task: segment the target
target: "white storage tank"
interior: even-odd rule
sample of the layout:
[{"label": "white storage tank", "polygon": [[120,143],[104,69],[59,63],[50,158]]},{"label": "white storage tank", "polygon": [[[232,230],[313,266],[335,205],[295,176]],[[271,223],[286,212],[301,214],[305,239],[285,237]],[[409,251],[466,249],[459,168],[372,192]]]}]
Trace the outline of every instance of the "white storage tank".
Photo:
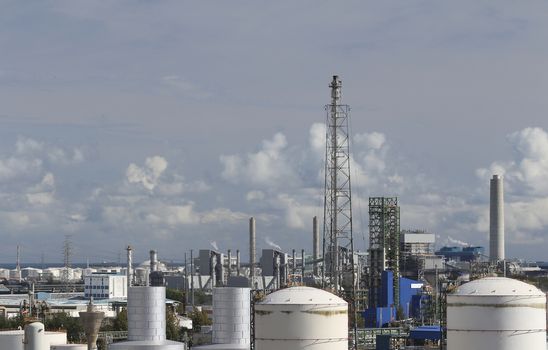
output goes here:
[{"label": "white storage tank", "polygon": [[257,350],[295,350],[299,349],[316,350],[348,350],[348,307],[347,302],[332,293],[319,289],[307,287],[292,287],[277,291],[267,296],[261,301],[255,304],[255,346]]},{"label": "white storage tank", "polygon": [[463,284],[454,293],[447,296],[447,350],[506,350],[525,349],[529,350],[546,348],[546,301],[545,294],[534,286],[517,280],[500,277],[488,277]]},{"label": "white storage tank", "polygon": [[212,342],[215,344],[250,344],[250,288],[226,287],[213,288],[213,321]]},{"label": "white storage tank", "polygon": [[27,324],[24,329],[24,338],[23,342],[24,346],[24,350],[47,350],[46,346],[45,333],[45,329],[44,325],[40,322],[32,322],[34,323]]},{"label": "white storage tank", "polygon": [[165,287],[146,287],[134,286],[129,289],[128,304],[128,341],[161,341],[165,340],[166,334],[165,292]]},{"label": "white storage tank", "polygon": [[88,348],[87,344],[65,344],[63,345],[52,345],[50,348],[50,350],[88,350]]},{"label": "white storage tank", "polygon": [[[9,331],[0,331],[0,350],[24,350],[23,338],[24,339],[24,330],[11,330]],[[67,334],[64,332],[56,332],[46,331],[45,334],[46,347],[48,350],[50,346],[58,344],[67,344]]]}]

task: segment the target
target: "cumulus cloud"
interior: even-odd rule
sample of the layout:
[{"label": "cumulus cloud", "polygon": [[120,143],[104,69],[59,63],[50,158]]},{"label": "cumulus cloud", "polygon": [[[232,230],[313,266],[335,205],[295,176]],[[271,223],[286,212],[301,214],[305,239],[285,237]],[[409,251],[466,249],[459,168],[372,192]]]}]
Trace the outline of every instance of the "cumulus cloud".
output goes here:
[{"label": "cumulus cloud", "polygon": [[168,163],[166,159],[160,156],[154,156],[146,158],[144,166],[139,166],[133,163],[129,165],[126,171],[126,177],[128,182],[134,184],[139,184],[151,192],[157,186],[160,177],[168,167]]},{"label": "cumulus cloud", "polygon": [[[509,160],[494,161],[489,167],[477,169],[476,174],[485,184],[492,174],[503,175],[505,190],[505,223],[507,234],[511,240],[535,240],[544,239],[544,234],[540,234],[548,228],[548,220],[546,214],[548,210],[548,163],[548,134],[544,129],[537,127],[528,127],[508,135],[507,139],[514,151],[514,158]],[[488,213],[484,212],[478,220],[482,229],[488,230]]]},{"label": "cumulus cloud", "polygon": [[505,179],[506,191],[516,195],[540,196],[541,197],[548,196],[548,161],[548,134],[544,129],[536,127],[531,127],[512,133],[507,137],[514,150],[515,156],[513,160],[498,161],[494,162],[487,168],[481,168],[476,171],[477,175],[484,180],[492,174],[498,174],[503,175]]},{"label": "cumulus cloud", "polygon": [[77,148],[67,149],[44,143],[31,138],[20,136],[16,143],[16,155],[26,157],[33,157],[46,158],[50,163],[65,165],[77,163],[84,161],[84,155],[81,149]]},{"label": "cumulus cloud", "polygon": [[29,188],[26,195],[28,202],[32,205],[46,205],[50,204],[54,201],[55,179],[53,173],[46,173],[40,183]]},{"label": "cumulus cloud", "polygon": [[288,143],[285,136],[281,133],[276,133],[272,139],[263,140],[261,149],[254,153],[249,153],[245,156],[235,155],[223,155],[219,158],[223,166],[222,177],[227,180],[233,183],[244,183],[248,182],[255,185],[272,186],[294,183],[299,179],[291,163],[291,158],[290,153],[286,152]]},{"label": "cumulus cloud", "polygon": [[185,96],[195,99],[205,99],[211,96],[211,94],[188,80],[181,77],[177,75],[170,75],[162,77],[162,82],[167,86],[174,88]]}]

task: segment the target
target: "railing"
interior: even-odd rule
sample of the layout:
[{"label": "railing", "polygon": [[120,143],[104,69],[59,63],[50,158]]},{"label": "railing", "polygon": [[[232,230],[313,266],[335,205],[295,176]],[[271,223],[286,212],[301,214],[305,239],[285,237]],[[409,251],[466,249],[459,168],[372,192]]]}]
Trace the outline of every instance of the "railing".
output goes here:
[{"label": "railing", "polygon": [[[363,328],[357,330],[358,347],[364,349],[375,349],[376,345],[376,335],[408,336],[408,332],[403,329],[399,328]],[[353,335],[353,331],[349,335],[351,338]]]},{"label": "railing", "polygon": [[[124,340],[128,338],[128,332],[126,331],[104,331],[98,333],[98,339],[104,339],[105,343],[109,344],[113,342],[115,340]],[[84,333],[80,333],[79,335],[81,340],[84,341],[86,338]]]}]

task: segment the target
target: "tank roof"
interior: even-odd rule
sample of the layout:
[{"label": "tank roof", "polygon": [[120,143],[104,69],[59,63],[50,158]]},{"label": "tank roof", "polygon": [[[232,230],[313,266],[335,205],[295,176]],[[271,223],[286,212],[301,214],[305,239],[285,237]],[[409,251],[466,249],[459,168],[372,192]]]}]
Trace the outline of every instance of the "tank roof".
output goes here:
[{"label": "tank roof", "polygon": [[545,294],[535,286],[518,280],[502,277],[487,277],[466,283],[457,288],[453,295],[466,296],[512,296],[516,295],[529,296],[544,296]]},{"label": "tank roof", "polygon": [[320,289],[301,286],[296,287],[292,287],[279,290],[266,296],[259,304],[312,304],[347,305],[347,302],[339,297],[327,291]]}]

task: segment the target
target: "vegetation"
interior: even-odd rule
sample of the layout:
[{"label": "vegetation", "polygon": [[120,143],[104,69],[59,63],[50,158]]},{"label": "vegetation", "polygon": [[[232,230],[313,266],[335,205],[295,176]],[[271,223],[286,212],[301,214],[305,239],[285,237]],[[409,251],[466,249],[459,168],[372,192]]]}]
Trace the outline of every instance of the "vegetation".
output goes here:
[{"label": "vegetation", "polygon": [[69,342],[76,342],[80,341],[80,333],[85,332],[79,318],[72,317],[66,313],[61,312],[49,314],[46,318],[44,324],[46,330],[50,331],[61,330],[66,330],[67,334],[67,338]]},{"label": "vegetation", "polygon": [[207,325],[211,325],[212,321],[209,319],[208,315],[204,310],[200,311],[199,310],[195,308],[191,314],[189,316],[192,320],[193,331],[196,332],[200,332],[202,326]]},{"label": "vegetation", "polygon": [[0,329],[4,330],[17,329],[20,327],[23,328],[25,323],[23,318],[22,316],[18,316],[16,317],[7,319],[5,318],[0,318]]},{"label": "vegetation", "polygon": [[112,318],[104,318],[100,331],[128,331],[127,309],[122,309],[117,315],[116,317]]}]

